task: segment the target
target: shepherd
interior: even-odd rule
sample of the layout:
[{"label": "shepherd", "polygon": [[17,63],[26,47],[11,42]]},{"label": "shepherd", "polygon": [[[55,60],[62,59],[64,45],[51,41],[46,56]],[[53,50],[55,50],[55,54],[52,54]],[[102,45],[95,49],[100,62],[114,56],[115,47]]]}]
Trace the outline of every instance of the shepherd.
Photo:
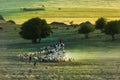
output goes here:
[{"label": "shepherd", "polygon": [[34,57],[34,64],[33,62],[34,66],[35,68],[38,60],[38,57]]},{"label": "shepherd", "polygon": [[29,55],[29,63],[31,63],[32,57],[33,56]]}]

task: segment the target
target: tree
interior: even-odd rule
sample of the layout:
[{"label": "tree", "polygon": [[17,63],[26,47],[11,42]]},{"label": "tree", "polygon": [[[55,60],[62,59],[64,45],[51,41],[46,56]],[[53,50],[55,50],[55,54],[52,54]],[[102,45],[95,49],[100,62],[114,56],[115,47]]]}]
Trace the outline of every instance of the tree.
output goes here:
[{"label": "tree", "polygon": [[58,10],[61,10],[61,8],[58,8]]},{"label": "tree", "polygon": [[112,39],[112,41],[115,40],[115,35],[120,33],[120,21],[110,21],[110,23],[109,21],[104,29],[104,33],[108,35],[111,35]]},{"label": "tree", "polygon": [[1,28],[0,26],[0,30],[3,30],[2,26]]},{"label": "tree", "polygon": [[102,18],[102,17],[98,19],[95,23],[95,28],[101,30],[102,33],[103,31],[103,30],[106,24],[106,22],[105,18]]},{"label": "tree", "polygon": [[38,38],[40,43],[41,38],[45,38],[49,36],[50,36],[50,34],[52,31],[50,27],[51,26],[48,26],[47,22],[43,19],[41,19],[37,17],[35,18],[33,18],[27,21],[22,24],[21,31],[19,33],[21,37],[25,39],[32,40],[32,43],[37,43],[37,40]]},{"label": "tree", "polygon": [[91,23],[87,21],[88,22],[82,23],[80,24],[80,28],[78,29],[78,33],[83,34],[84,34],[86,39],[88,39],[89,33],[94,31],[94,27]]},{"label": "tree", "polygon": [[5,20],[1,14],[0,16],[0,20]]}]

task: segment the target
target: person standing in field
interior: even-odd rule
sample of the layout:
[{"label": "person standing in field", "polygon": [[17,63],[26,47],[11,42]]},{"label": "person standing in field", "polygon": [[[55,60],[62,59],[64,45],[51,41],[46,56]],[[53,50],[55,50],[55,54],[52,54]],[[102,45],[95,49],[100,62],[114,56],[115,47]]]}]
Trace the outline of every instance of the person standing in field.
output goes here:
[{"label": "person standing in field", "polygon": [[59,50],[63,50],[65,46],[62,40],[60,38],[58,42]]},{"label": "person standing in field", "polygon": [[33,64],[35,68],[38,60],[38,57],[34,57],[33,60],[34,58],[34,63]]},{"label": "person standing in field", "polygon": [[29,55],[29,62],[30,64],[32,60],[32,56],[30,55]]},{"label": "person standing in field", "polygon": [[36,67],[37,62],[38,61],[34,60],[34,67]]}]

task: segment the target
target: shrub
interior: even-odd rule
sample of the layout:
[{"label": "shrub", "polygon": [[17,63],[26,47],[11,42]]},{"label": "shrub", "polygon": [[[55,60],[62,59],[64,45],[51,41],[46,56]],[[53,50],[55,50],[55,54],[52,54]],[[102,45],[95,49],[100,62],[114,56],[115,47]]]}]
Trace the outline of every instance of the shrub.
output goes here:
[{"label": "shrub", "polygon": [[23,8],[23,11],[44,11],[46,9],[44,8]]},{"label": "shrub", "polygon": [[16,24],[15,21],[11,20],[10,20],[6,22],[10,23],[15,24]]},{"label": "shrub", "polygon": [[0,20],[5,20],[1,14],[0,16]]},{"label": "shrub", "polygon": [[0,27],[0,31],[1,30],[4,28]]}]

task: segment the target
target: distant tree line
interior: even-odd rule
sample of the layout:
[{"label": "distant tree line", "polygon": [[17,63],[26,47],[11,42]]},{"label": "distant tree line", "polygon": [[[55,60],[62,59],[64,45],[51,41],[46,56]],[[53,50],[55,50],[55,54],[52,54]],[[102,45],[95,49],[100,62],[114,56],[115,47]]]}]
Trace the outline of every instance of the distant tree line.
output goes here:
[{"label": "distant tree line", "polygon": [[105,18],[99,18],[95,23],[95,25],[94,25],[87,21],[88,22],[84,22],[79,25],[78,33],[83,34],[84,34],[86,39],[90,38],[89,37],[89,33],[94,31],[96,29],[100,30],[102,34],[103,33],[107,35],[110,35],[112,39],[113,42],[115,39],[115,35],[120,34],[120,20],[116,20],[107,22]]},{"label": "distant tree line", "polygon": [[40,6],[42,7],[34,8],[22,8],[23,11],[44,11],[45,10],[45,6],[43,5]]},{"label": "distant tree line", "polygon": [[[40,42],[42,38],[47,38],[45,37],[51,36],[49,35],[53,32],[52,31],[51,27],[47,24],[46,20],[38,18],[37,16],[36,18],[34,18],[30,19],[22,24],[21,31],[19,33],[21,37],[25,39],[32,40],[32,43],[36,43]],[[79,25],[77,26],[79,26],[78,31],[79,34],[84,34],[86,40],[87,39],[88,39],[91,32],[95,31],[96,30],[100,30],[102,34],[103,33],[107,35],[110,35],[112,39],[113,42],[116,38],[115,39],[115,35],[120,34],[120,20],[116,20],[107,22],[105,18],[100,18],[97,20],[96,21],[94,26],[91,22],[88,21],[84,22]]]},{"label": "distant tree line", "polygon": [[46,9],[44,8],[23,8],[23,11],[44,11]]}]

